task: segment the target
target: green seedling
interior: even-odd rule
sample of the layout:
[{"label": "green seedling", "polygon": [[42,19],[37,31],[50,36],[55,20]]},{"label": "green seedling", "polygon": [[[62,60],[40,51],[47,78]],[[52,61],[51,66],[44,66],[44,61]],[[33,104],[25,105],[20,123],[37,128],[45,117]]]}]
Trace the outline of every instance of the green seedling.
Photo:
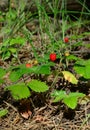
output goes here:
[{"label": "green seedling", "polygon": [[52,102],[57,102],[61,101],[70,108],[73,109],[75,109],[78,103],[78,99],[84,97],[85,95],[85,94],[77,92],[72,92],[68,94],[66,94],[66,92],[61,90],[59,91],[58,90],[54,91],[51,95],[53,98],[54,96],[54,101]]},{"label": "green seedling", "polygon": [[[19,51],[26,42],[26,39],[23,37],[18,36],[14,38],[9,39],[11,38],[8,39],[4,42],[3,43],[1,47],[1,53],[0,51],[2,58],[2,59],[6,60],[7,59],[11,57],[11,56],[15,56],[13,57],[18,58],[18,53]],[[19,46],[19,50],[18,48]],[[18,47],[17,48],[17,46],[18,46]]]}]

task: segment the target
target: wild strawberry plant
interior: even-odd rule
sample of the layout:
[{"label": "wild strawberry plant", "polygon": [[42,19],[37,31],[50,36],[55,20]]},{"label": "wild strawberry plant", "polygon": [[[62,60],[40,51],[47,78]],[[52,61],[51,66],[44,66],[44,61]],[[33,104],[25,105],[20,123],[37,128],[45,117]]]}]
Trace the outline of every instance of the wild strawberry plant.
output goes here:
[{"label": "wild strawberry plant", "polygon": [[56,90],[58,91],[54,91],[51,95],[53,98],[54,96],[54,98],[53,102],[57,102],[61,101],[69,107],[69,108],[74,109],[76,108],[78,101],[78,99],[84,97],[85,95],[85,94],[77,92],[72,92],[68,94],[64,91],[60,90],[62,91]]},{"label": "wild strawberry plant", "polygon": [[13,85],[11,85],[5,88],[5,90],[9,90],[11,93],[14,99],[19,100],[27,98],[31,96],[30,88],[32,91],[38,92],[41,93],[39,92],[44,92],[48,90],[48,86],[43,82],[36,80],[31,80],[31,81],[27,83],[23,83],[22,81],[22,83],[18,83]]},{"label": "wild strawberry plant", "polygon": [[[23,82],[16,83],[6,87],[5,90],[9,90],[10,91],[13,98],[17,100],[19,100],[30,97],[32,93],[32,91],[38,92],[41,93],[39,92],[44,92],[48,90],[49,90],[49,86],[47,85],[46,84],[46,83],[36,79],[37,80],[32,79],[31,81],[27,83]],[[11,71],[10,76],[9,76],[11,81],[13,82],[17,82],[25,73],[25,75],[27,74],[31,74],[33,73],[37,75],[38,74],[50,75],[51,72],[50,69],[51,64],[47,64],[47,65],[27,67],[26,65],[19,65],[21,66],[11,68],[9,71]],[[64,103],[69,107],[72,109],[73,109],[77,106],[78,102],[78,98],[84,97],[85,95],[85,94],[77,92],[72,92],[68,94],[66,94],[66,92],[61,90],[59,91],[55,90],[51,95],[53,95],[55,99],[54,102],[57,102],[61,100]],[[59,72],[62,73],[64,78],[69,82],[73,84],[77,84],[78,82],[78,81],[74,75],[68,71],[63,71]],[[3,77],[6,73],[6,72],[3,68],[2,70],[2,75]]]},{"label": "wild strawberry plant", "polygon": [[[61,75],[69,82],[76,85],[78,84],[78,80],[74,75],[74,74],[67,70],[65,70],[66,67],[64,65],[67,63],[63,62],[64,58],[69,64],[69,61],[75,61],[74,70],[79,74],[85,78],[87,79],[86,75],[87,74],[83,71],[87,69],[88,71],[89,64],[89,60],[85,61],[75,56],[70,54],[71,55],[63,55],[64,50],[65,46],[67,48],[69,47],[64,43],[62,41],[61,47],[62,45],[62,51],[59,56],[59,53],[50,53],[50,56],[49,54],[47,59],[46,57],[46,61],[42,62],[38,58],[38,63],[36,65],[32,65],[31,63],[22,64],[17,66],[13,66],[11,67],[6,71],[5,69],[1,68],[0,69],[0,75],[1,83],[4,83],[4,74],[5,76],[8,71],[10,73],[9,76],[10,79],[13,84],[6,87],[5,90],[6,90],[10,91],[13,98],[17,100],[19,100],[27,98],[31,96],[32,95],[32,91],[39,92],[47,92],[45,91],[49,90],[49,86],[44,82],[41,81],[37,79],[33,79],[27,83],[25,82],[21,82],[20,84],[19,80],[25,75],[29,75],[33,74],[37,75],[41,74],[39,75],[45,74],[43,75],[48,75],[52,74],[51,67],[52,66],[54,67],[56,63],[55,62],[57,59],[58,57],[60,61],[62,61],[63,66],[64,71],[60,70],[60,66],[58,66],[57,70],[54,70],[58,72],[58,76]],[[78,99],[84,97],[85,95],[85,94],[77,92],[71,92],[68,94],[64,91],[60,90],[60,91],[55,90],[51,95],[55,98],[54,102],[58,102],[61,101],[65,104],[72,109],[75,109],[78,103]],[[88,79],[90,78],[88,72]],[[60,56],[62,57],[59,57]]]},{"label": "wild strawberry plant", "polygon": [[[16,67],[12,67],[8,69],[8,72],[10,72],[9,76],[10,80],[14,83],[11,85],[6,87],[5,90],[9,90],[14,99],[19,100],[30,97],[31,95],[31,93],[30,88],[32,91],[39,92],[44,92],[48,90],[49,88],[47,84],[46,86],[46,83],[41,81],[37,79],[33,79],[29,82],[28,83],[24,82],[18,82],[20,79],[21,78],[25,75],[26,75],[30,74],[29,75],[33,73],[37,75],[41,74],[48,75],[50,74],[50,66],[49,64],[43,65],[33,66],[31,67],[29,63],[27,64],[23,64]],[[6,72],[3,68],[2,70],[2,72],[1,76],[4,76]]]},{"label": "wild strawberry plant", "polygon": [[[23,37],[17,36],[14,38],[10,38],[4,41],[2,45],[1,46],[0,50],[1,50],[0,54],[1,54],[3,60],[7,60],[8,59],[12,56],[18,59],[18,54],[23,45],[25,45],[26,41],[27,40]],[[19,49],[17,47],[18,45]]]}]

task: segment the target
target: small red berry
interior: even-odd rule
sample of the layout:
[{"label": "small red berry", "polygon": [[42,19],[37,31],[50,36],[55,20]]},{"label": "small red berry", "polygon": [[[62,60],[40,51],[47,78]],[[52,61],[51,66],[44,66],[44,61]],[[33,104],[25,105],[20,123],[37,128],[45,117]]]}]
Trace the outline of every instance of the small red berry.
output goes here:
[{"label": "small red berry", "polygon": [[30,68],[32,65],[30,63],[26,63],[26,68]]},{"label": "small red berry", "polygon": [[69,42],[69,38],[67,37],[65,37],[64,40],[65,43],[68,43]]},{"label": "small red berry", "polygon": [[56,59],[56,53],[51,53],[50,55],[50,59],[51,61],[55,61]]}]

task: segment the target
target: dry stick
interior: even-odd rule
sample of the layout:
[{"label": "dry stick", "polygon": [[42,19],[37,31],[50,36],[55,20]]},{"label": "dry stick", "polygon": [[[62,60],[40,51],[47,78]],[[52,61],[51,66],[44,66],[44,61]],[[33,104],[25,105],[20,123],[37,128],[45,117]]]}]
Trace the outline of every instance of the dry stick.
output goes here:
[{"label": "dry stick", "polygon": [[5,101],[3,101],[7,106],[12,108],[13,110],[17,112],[17,109],[9,103]]},{"label": "dry stick", "polygon": [[34,109],[36,108],[31,98],[30,97],[30,101]]},{"label": "dry stick", "polygon": [[55,129],[56,130],[58,130],[57,125],[56,126],[55,122],[53,118],[53,122]]},{"label": "dry stick", "polygon": [[84,53],[90,53],[90,50],[81,50],[79,51],[73,51],[70,53],[74,54],[73,53],[75,54]]}]

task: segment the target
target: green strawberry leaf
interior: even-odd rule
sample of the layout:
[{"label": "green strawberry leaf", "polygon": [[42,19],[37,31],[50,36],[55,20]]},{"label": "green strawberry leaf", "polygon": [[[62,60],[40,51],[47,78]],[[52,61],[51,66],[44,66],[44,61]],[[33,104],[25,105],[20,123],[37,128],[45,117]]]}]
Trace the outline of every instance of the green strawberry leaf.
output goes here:
[{"label": "green strawberry leaf", "polygon": [[71,61],[72,60],[77,61],[78,59],[79,58],[74,55],[70,55],[67,57],[66,58]]},{"label": "green strawberry leaf", "polygon": [[71,93],[64,98],[63,101],[69,108],[74,109],[76,108],[78,102],[78,98],[86,96],[84,95],[86,94],[75,92],[73,92]]},{"label": "green strawberry leaf", "polygon": [[24,99],[24,98],[28,98],[31,94],[28,88],[25,84],[26,83],[16,83],[18,84],[11,85],[6,87],[5,90],[9,90],[11,93],[13,98],[17,100]]},{"label": "green strawberry leaf", "polygon": [[82,66],[77,65],[73,67],[75,68],[74,69],[80,76],[85,78],[86,79],[90,79],[90,65]]},{"label": "green strawberry leaf", "polygon": [[9,77],[12,82],[15,82],[19,80],[22,75],[21,73],[18,73],[18,71],[13,71],[11,72]]},{"label": "green strawberry leaf", "polygon": [[30,73],[39,74],[46,74],[46,75],[50,74],[50,66],[48,65],[34,66],[30,68],[26,68],[26,66],[25,65],[21,65],[17,67],[11,67],[10,71],[11,70],[10,76],[9,77],[12,82],[16,82],[17,81],[25,74],[32,74]]},{"label": "green strawberry leaf", "polygon": [[29,89],[30,87],[33,91],[38,92],[44,92],[48,90],[49,89],[47,85],[46,86],[45,82],[42,82],[37,80],[33,80],[28,83]]},{"label": "green strawberry leaf", "polygon": [[41,65],[43,66],[39,66],[36,71],[37,74],[50,74],[50,66],[48,65]]},{"label": "green strawberry leaf", "polygon": [[54,98],[53,102],[57,102],[61,101],[69,107],[69,108],[74,109],[76,108],[74,107],[76,107],[78,102],[78,98],[84,97],[85,95],[86,94],[76,92],[72,92],[68,94],[66,94],[66,92],[61,90],[60,92],[59,90],[54,92],[50,95],[53,97],[54,97]]},{"label": "green strawberry leaf", "polygon": [[51,94],[52,97],[56,97],[55,98],[53,102],[57,102],[61,100],[66,97],[66,92],[61,90],[62,91],[57,90],[52,93]]}]

